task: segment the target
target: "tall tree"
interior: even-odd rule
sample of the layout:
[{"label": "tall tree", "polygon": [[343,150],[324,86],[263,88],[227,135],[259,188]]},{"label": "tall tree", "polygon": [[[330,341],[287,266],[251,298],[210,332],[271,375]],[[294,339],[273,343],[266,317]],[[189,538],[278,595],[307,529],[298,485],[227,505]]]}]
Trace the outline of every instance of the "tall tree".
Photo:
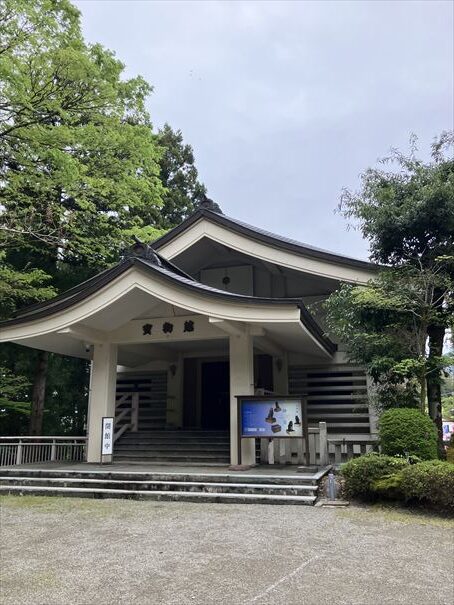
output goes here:
[{"label": "tall tree", "polygon": [[[0,305],[4,318],[25,304],[44,299],[79,282],[114,262],[133,236],[146,240],[152,240],[187,216],[198,202],[205,188],[199,183],[191,147],[184,143],[181,131],[174,131],[167,125],[155,135],[144,105],[151,88],[142,78],[123,79],[123,66],[112,53],[97,45],[86,45],[81,34],[79,10],[67,0],[4,0],[0,4],[0,254]],[[32,432],[41,432],[42,422],[47,430],[79,432],[83,429],[87,390],[87,365],[84,361],[38,352],[14,345],[2,345],[0,349],[0,412],[8,413],[10,431],[22,430],[25,413],[29,413],[32,398]],[[44,398],[51,413],[43,415]]]},{"label": "tall tree", "polygon": [[[372,260],[396,267],[406,266],[421,267],[433,271],[441,257],[454,258],[454,161],[451,151],[454,141],[454,134],[446,131],[433,143],[430,161],[423,161],[417,157],[416,138],[412,137],[410,154],[405,154],[393,149],[390,156],[382,160],[383,168],[369,168],[362,176],[362,184],[359,192],[345,191],[342,197],[340,208],[345,217],[356,219],[364,236],[369,240]],[[427,329],[429,357],[433,362],[442,355],[444,340],[452,309],[439,290],[435,297],[438,302],[438,309]],[[429,412],[437,426],[442,442],[441,377],[440,372],[431,372],[427,378]],[[453,279],[453,263],[446,263],[446,274],[449,279]]]},{"label": "tall tree", "polygon": [[159,161],[161,182],[166,189],[163,199],[163,205],[159,213],[158,225],[167,230],[183,221],[197,206],[204,198],[206,194],[206,187],[198,179],[198,172],[195,166],[195,160],[192,147],[184,142],[181,130],[175,131],[167,123],[158,133],[158,141],[163,150],[162,156]]},{"label": "tall tree", "polygon": [[[445,264],[450,261],[440,261],[436,270],[410,266],[384,269],[366,285],[345,284],[328,298],[323,305],[327,313],[326,319],[331,331],[346,345],[349,359],[366,368],[376,388],[377,403],[382,407],[412,406],[418,404],[421,411],[426,413],[427,385],[432,374],[438,374],[453,363],[453,357],[449,355],[432,356],[426,346],[428,327],[439,320],[439,296],[453,309],[454,305],[453,295],[454,283],[447,274]],[[454,323],[451,315],[450,326]]]},{"label": "tall tree", "polygon": [[[145,239],[152,239],[161,233],[158,223],[144,223],[140,213],[152,216],[161,205],[164,191],[159,175],[161,150],[153,133],[145,102],[151,88],[141,77],[124,80],[122,63],[99,45],[86,45],[81,34],[79,11],[66,0],[4,0],[0,8],[0,230],[4,246],[3,271],[37,270],[51,276],[53,286],[60,291],[114,262],[133,234]],[[40,432],[47,363],[46,354],[42,351],[36,362],[32,418],[34,432]]]}]

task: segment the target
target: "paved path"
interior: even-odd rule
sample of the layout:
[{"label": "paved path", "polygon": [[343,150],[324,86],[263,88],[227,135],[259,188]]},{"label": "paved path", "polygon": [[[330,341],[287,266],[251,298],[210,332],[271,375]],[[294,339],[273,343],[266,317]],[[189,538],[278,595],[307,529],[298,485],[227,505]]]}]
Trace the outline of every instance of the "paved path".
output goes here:
[{"label": "paved path", "polygon": [[454,521],[367,508],[332,509],[307,507],[173,503],[28,497],[4,497],[1,516],[2,560],[1,604],[60,605],[118,604],[163,605],[177,604],[218,605],[274,604],[293,605],[429,605],[451,605],[454,586]]}]

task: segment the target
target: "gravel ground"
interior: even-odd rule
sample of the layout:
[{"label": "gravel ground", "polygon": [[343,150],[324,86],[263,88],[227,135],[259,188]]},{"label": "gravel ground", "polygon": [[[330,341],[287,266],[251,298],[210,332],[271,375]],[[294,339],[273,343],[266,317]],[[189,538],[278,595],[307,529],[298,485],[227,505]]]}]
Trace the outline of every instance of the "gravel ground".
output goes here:
[{"label": "gravel ground", "polygon": [[165,605],[199,604],[372,605],[397,604],[426,605],[451,605],[454,586],[454,524],[452,520],[372,507],[331,508],[284,506],[207,504],[9,496],[2,499],[1,525],[2,553],[1,605],[118,604]]}]

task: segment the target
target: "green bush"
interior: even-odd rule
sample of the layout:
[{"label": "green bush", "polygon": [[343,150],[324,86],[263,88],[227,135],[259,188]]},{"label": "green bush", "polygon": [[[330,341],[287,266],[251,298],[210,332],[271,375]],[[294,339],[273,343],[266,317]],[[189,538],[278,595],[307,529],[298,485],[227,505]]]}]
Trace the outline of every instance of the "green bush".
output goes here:
[{"label": "green bush", "polygon": [[385,476],[372,482],[372,490],[375,495],[387,499],[400,500],[404,498],[401,488],[402,478],[402,473],[400,470],[399,472]]},{"label": "green bush", "polygon": [[429,417],[418,410],[410,408],[397,408],[388,410],[382,414],[379,420],[379,434],[381,450],[382,453],[389,456],[416,456],[423,460],[437,459],[437,431],[433,422]]},{"label": "green bush", "polygon": [[446,460],[449,462],[454,463],[454,432],[451,436],[449,443],[446,449]]},{"label": "green bush", "polygon": [[400,472],[400,483],[399,488],[406,500],[416,500],[445,508],[454,508],[454,464],[438,460],[427,461],[414,465],[409,465]]},{"label": "green bush", "polygon": [[344,491],[346,496],[356,498],[371,499],[378,496],[374,488],[374,483],[378,480],[397,473],[403,468],[407,466],[406,460],[374,453],[370,453],[351,460],[341,466],[341,473],[344,479]]}]

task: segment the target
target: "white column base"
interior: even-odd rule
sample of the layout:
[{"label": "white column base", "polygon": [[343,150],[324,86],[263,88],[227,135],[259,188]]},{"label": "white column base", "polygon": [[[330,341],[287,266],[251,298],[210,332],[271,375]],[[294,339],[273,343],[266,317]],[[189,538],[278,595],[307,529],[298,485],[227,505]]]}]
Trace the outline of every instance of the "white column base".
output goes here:
[{"label": "white column base", "polygon": [[101,451],[102,417],[106,416],[115,417],[116,380],[117,378],[117,346],[109,343],[94,344],[92,365],[91,366],[88,412],[87,451],[86,458],[87,462],[96,463],[101,461]]},{"label": "white column base", "polygon": [[[253,340],[249,333],[233,335],[229,336],[230,363],[230,452],[231,464],[235,465],[239,463],[238,456],[238,431],[239,425],[237,396],[242,395],[254,395],[254,389]],[[243,439],[241,445],[241,463],[244,465],[254,465],[256,462],[255,449],[255,439]]]}]

